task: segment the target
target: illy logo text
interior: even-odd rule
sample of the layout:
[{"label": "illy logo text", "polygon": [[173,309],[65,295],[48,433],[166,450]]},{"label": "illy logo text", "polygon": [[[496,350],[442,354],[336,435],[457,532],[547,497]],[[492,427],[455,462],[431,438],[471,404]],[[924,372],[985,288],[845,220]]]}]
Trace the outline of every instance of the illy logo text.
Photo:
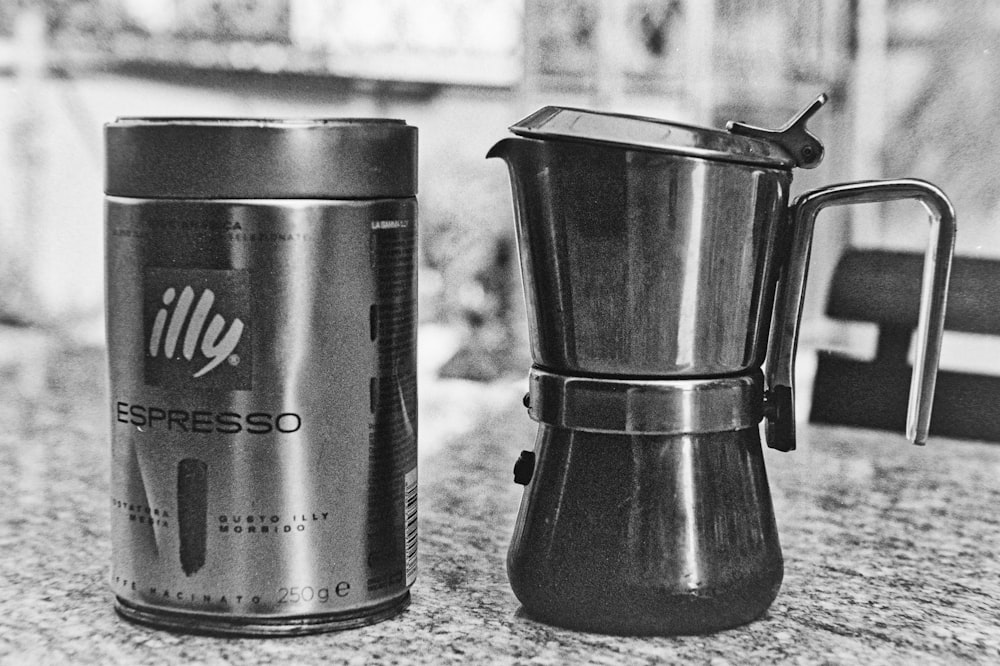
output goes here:
[{"label": "illy logo text", "polygon": [[149,266],[144,269],[143,280],[144,384],[179,389],[234,390],[252,390],[254,369],[254,300],[252,296],[250,271],[237,269],[177,268]]},{"label": "illy logo text", "polygon": [[163,306],[156,313],[149,339],[148,354],[155,359],[162,351],[164,358],[173,359],[179,354],[188,361],[193,361],[198,351],[207,362],[192,375],[196,378],[202,377],[227,360],[232,365],[238,365],[240,360],[235,351],[246,327],[240,318],[235,317],[229,322],[220,314],[211,312],[216,298],[214,291],[205,287],[195,303],[195,290],[190,286],[185,286],[178,297],[176,289],[171,286],[163,291],[161,301]]}]

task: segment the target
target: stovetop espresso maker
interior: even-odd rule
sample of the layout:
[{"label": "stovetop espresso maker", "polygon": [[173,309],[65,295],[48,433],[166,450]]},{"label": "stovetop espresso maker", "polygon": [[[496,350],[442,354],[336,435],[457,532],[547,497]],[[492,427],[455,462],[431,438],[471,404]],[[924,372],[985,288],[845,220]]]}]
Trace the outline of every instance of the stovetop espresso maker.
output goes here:
[{"label": "stovetop espresso maker", "polygon": [[510,128],[516,136],[496,143],[487,156],[502,158],[509,167],[533,361],[529,376],[528,412],[539,425],[534,452],[524,452],[515,467],[515,480],[526,486],[507,562],[511,586],[528,615],[555,625],[618,634],[700,633],[738,625],[760,616],[776,597],[783,575],[783,564],[760,443],[759,424],[763,421],[767,445],[785,452],[795,448],[793,365],[814,223],[820,210],[834,205],[916,199],[930,211],[931,229],[925,265],[907,432],[916,444],[926,440],[940,347],[955,230],[954,212],[944,193],[929,183],[911,179],[848,183],[809,191],[788,206],[793,167],[816,167],[823,157],[823,146],[805,127],[827,98],[822,95],[783,128],[772,131],[733,122],[723,131],[630,116],[546,106]]}]

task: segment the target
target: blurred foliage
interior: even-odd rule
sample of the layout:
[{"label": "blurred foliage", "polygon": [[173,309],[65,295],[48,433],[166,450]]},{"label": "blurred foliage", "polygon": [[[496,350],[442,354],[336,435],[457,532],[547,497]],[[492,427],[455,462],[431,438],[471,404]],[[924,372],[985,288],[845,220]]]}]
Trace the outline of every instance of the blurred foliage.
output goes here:
[{"label": "blurred foliage", "polygon": [[234,39],[286,43],[289,39],[289,3],[285,0],[186,0],[179,4],[179,18],[176,32],[180,37]]},{"label": "blurred foliage", "polygon": [[943,22],[930,39],[918,45],[926,65],[919,91],[908,104],[888,133],[894,139],[884,147],[885,173],[913,173],[932,178],[961,206],[963,218],[990,219],[1000,204],[1000,172],[995,163],[1000,153],[1000,134],[993,129],[1000,100],[1000,8],[994,0],[965,0],[961,2],[937,2]]},{"label": "blurred foliage", "polygon": [[[287,0],[178,0],[174,5],[176,24],[174,30],[178,36],[196,38],[238,39],[242,40],[287,42],[289,33],[289,4]],[[0,34],[9,36],[17,14],[24,9],[31,8],[44,12],[48,22],[49,34],[56,38],[67,36],[96,38],[97,43],[105,41],[107,37],[125,32],[147,34],[147,29],[135,19],[121,0],[41,0],[37,2],[22,0],[0,0]]]},{"label": "blurred foliage", "polygon": [[525,316],[521,290],[509,187],[504,169],[497,163],[493,169],[484,169],[480,155],[475,162],[439,152],[431,155],[421,167],[425,173],[434,173],[434,186],[421,193],[421,263],[436,285],[423,291],[422,318],[461,326],[467,331],[461,347],[441,370],[441,375],[488,381],[513,372],[522,372],[530,364],[524,338]]},{"label": "blurred foliage", "polygon": [[56,37],[69,35],[88,37],[99,43],[111,35],[126,31],[133,31],[138,29],[118,0],[0,0],[0,35],[11,36],[17,15],[24,10],[31,9],[42,12],[46,18],[49,35]]},{"label": "blurred foliage", "polygon": [[510,195],[506,183],[493,172],[454,156],[439,152],[427,156],[427,162],[421,165],[422,172],[434,174],[434,184],[420,194],[422,264],[440,279],[440,284],[453,286],[436,290],[428,304],[434,318],[454,321],[463,319],[473,323],[490,318],[488,313],[499,307],[492,283],[488,289],[476,275],[490,267],[496,260],[497,247],[508,240],[513,241],[513,227],[510,223]]}]

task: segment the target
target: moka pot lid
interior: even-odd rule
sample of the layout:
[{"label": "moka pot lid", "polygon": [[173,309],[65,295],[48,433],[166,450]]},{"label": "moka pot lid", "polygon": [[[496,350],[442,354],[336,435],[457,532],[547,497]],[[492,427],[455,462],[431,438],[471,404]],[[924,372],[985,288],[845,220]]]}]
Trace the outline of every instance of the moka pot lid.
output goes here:
[{"label": "moka pot lid", "polygon": [[655,151],[722,161],[789,169],[794,167],[813,168],[821,162],[824,150],[821,142],[805,129],[806,121],[828,100],[825,93],[779,130],[768,130],[736,122],[729,122],[725,131],[642,116],[594,111],[570,107],[546,106],[508,128],[516,135],[535,139],[576,141],[639,150]]}]

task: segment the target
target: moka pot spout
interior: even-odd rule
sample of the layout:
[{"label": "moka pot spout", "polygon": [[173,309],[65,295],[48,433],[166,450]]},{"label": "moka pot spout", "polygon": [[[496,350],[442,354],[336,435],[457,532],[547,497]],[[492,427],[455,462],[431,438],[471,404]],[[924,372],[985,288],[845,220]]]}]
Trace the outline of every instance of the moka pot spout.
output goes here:
[{"label": "moka pot spout", "polygon": [[516,142],[512,139],[506,138],[499,141],[490,148],[486,155],[486,159],[495,158],[499,158],[507,160],[510,149],[510,145]]}]

